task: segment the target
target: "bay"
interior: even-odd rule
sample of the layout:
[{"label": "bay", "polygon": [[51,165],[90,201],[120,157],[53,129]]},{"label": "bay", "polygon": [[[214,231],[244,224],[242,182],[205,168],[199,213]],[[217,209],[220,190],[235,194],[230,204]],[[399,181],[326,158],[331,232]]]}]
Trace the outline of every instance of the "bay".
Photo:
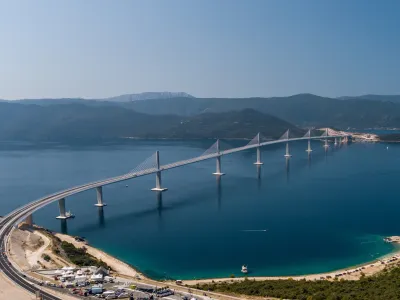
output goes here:
[{"label": "bay", "polygon": [[[163,172],[163,185],[170,190],[161,195],[149,190],[155,186],[155,174],[104,187],[104,200],[108,205],[102,210],[94,206],[96,199],[96,191],[92,190],[67,198],[66,206],[76,217],[65,222],[55,219],[58,214],[57,202],[47,206],[34,214],[34,222],[49,229],[86,237],[91,244],[131,264],[152,278],[175,278],[183,279],[240,276],[241,264],[249,265],[249,276],[296,275],[330,271],[366,262],[394,251],[395,247],[382,241],[383,236],[400,234],[400,226],[397,221],[400,204],[398,199],[399,189],[400,145],[377,144],[355,143],[334,148],[332,144],[326,154],[320,142],[312,142],[314,151],[309,161],[304,142],[291,143],[292,157],[288,164],[284,157],[284,144],[262,148],[263,165],[258,176],[255,160],[255,149],[222,157],[222,171],[227,174],[218,182],[212,174],[215,170],[215,161],[211,160]],[[187,141],[118,140],[109,143],[69,145],[56,144],[0,143],[0,216],[23,204],[65,188],[125,173],[158,150],[162,164],[168,163],[201,155],[212,144],[213,140]],[[240,146],[246,142],[228,141],[231,146]]]}]

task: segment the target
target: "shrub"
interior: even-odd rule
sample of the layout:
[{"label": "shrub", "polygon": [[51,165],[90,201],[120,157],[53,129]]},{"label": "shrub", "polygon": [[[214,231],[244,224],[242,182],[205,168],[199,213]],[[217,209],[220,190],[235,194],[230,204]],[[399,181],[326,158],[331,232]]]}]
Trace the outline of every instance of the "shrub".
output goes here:
[{"label": "shrub", "polygon": [[67,256],[71,261],[73,263],[76,265],[81,266],[101,266],[107,268],[108,268],[108,265],[102,261],[97,259],[86,252],[86,247],[85,249],[81,248],[77,248],[72,244],[68,242],[63,241],[61,244],[61,248],[63,249]]},{"label": "shrub", "polygon": [[42,257],[45,261],[49,262],[51,259],[51,257],[49,255],[45,254],[43,254]]},{"label": "shrub", "polygon": [[244,280],[228,282],[201,284],[199,289],[221,292],[235,293],[239,295],[245,295],[263,297],[273,297],[277,298],[305,300],[309,299],[318,300],[367,300],[371,299],[378,300],[391,300],[400,299],[400,267],[396,267],[392,269],[369,277],[364,276],[359,280],[336,280],[332,281],[322,280],[313,281],[295,280],[266,280],[262,281]]}]

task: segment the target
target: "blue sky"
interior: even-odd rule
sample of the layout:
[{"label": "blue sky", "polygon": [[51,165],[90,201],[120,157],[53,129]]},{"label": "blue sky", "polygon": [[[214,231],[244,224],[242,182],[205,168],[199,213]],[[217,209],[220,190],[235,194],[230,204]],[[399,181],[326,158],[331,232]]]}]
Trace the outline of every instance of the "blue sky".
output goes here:
[{"label": "blue sky", "polygon": [[276,1],[260,0],[188,0],[130,1],[73,0],[67,1],[39,0],[0,0],[0,99],[55,97],[81,97],[94,98],[149,91],[184,91],[200,97],[226,97],[281,96],[307,92],[327,96],[371,94],[400,94],[400,0],[375,1],[353,0]]}]

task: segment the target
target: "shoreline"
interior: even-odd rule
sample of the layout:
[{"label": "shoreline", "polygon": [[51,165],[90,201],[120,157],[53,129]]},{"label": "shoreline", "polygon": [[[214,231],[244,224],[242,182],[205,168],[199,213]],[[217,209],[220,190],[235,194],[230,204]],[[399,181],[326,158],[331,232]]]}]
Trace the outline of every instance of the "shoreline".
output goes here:
[{"label": "shoreline", "polygon": [[111,267],[114,272],[118,274],[136,278],[140,277],[142,279],[153,280],[147,277],[136,268],[125,262],[97,248],[92,246],[87,242],[77,242],[72,236],[60,233],[51,233],[56,237],[64,241],[68,242],[72,244],[76,247],[83,247],[83,246],[87,249],[87,253],[104,262]]},{"label": "shoreline", "polygon": [[[302,280],[313,281],[320,280],[335,281],[335,278],[347,280],[359,280],[363,275],[368,276],[374,275],[384,270],[386,266],[395,266],[400,264],[400,244],[394,251],[379,257],[374,260],[359,264],[343,268],[321,273],[305,274],[301,275],[261,276],[248,276],[244,275],[239,277],[234,277],[208,278],[189,280],[181,280],[185,283],[183,284],[192,285],[208,283],[233,282],[246,280],[245,279],[258,281],[273,280]],[[394,258],[396,260],[389,262],[388,261]]]},{"label": "shoreline", "polygon": [[[88,248],[88,253],[98,258],[106,258],[105,262],[114,262],[109,265],[114,269],[116,273],[132,277],[139,277],[145,281],[160,282],[175,282],[175,280],[182,280],[184,285],[195,285],[198,283],[204,283],[230,281],[237,281],[244,280],[245,278],[258,281],[267,280],[287,280],[291,279],[296,280],[335,280],[336,277],[345,279],[346,280],[358,280],[362,275],[369,276],[373,275],[381,271],[388,265],[392,266],[400,263],[400,236],[392,236],[394,248],[393,251],[369,261],[330,271],[318,273],[297,275],[256,276],[248,276],[244,275],[239,277],[215,277],[196,279],[184,279],[178,278],[163,280],[156,279],[149,277],[140,271],[140,269],[129,264],[106,252],[91,245],[87,242],[84,243],[84,247]],[[83,244],[75,241],[73,237],[69,235],[58,233],[52,233],[61,239],[72,243],[76,246],[83,246]],[[126,275],[124,271],[118,272],[121,266],[135,272],[134,276],[130,271]],[[343,274],[338,277],[337,274]],[[394,260],[390,262],[389,260]]]},{"label": "shoreline", "polygon": [[[88,253],[96,258],[105,262],[112,270],[113,276],[117,276],[131,280],[138,283],[156,285],[165,284],[176,289],[184,292],[188,289],[193,289],[197,291],[196,285],[201,284],[227,282],[233,283],[242,281],[246,279],[258,281],[271,280],[302,280],[313,281],[322,280],[327,281],[348,280],[358,280],[364,276],[371,276],[376,274],[388,267],[394,267],[400,265],[400,236],[385,237],[385,239],[390,241],[394,247],[393,251],[377,258],[375,260],[332,271],[321,273],[290,276],[247,276],[231,278],[212,278],[193,280],[188,280],[177,278],[164,281],[150,278],[144,274],[137,268],[91,245],[87,241],[81,242],[75,240],[75,237],[68,235],[55,232],[50,232],[38,225],[33,227],[29,227],[32,233],[36,231],[46,230],[47,232],[63,241],[69,242],[73,244],[77,247],[85,247]],[[15,253],[10,253],[12,261],[15,261]],[[176,280],[182,280],[182,283],[179,284]],[[36,274],[34,270],[29,270],[29,273],[33,272]],[[66,265],[74,266],[71,262]],[[47,245],[46,248],[51,248],[51,245]]]}]

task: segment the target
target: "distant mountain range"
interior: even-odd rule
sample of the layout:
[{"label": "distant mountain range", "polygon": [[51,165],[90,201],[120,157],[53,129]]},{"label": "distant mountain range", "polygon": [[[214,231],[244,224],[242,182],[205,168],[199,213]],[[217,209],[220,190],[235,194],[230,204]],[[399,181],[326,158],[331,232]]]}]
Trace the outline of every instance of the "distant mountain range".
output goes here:
[{"label": "distant mountain range", "polygon": [[167,138],[176,139],[183,138],[187,139],[194,138],[242,138],[252,139],[259,131],[265,138],[277,138],[289,128],[294,135],[303,135],[304,131],[291,124],[276,117],[258,112],[250,109],[220,113],[207,113],[199,115],[185,117],[174,115],[152,115],[144,114],[120,107],[106,106],[93,107],[80,104],[56,105],[47,106],[29,105],[14,103],[0,103],[0,140],[58,141],[111,139],[124,137],[147,138]]},{"label": "distant mountain range", "polygon": [[300,94],[287,97],[255,98],[196,98],[185,93],[162,92],[125,95],[103,99],[64,98],[60,99],[28,99],[9,101],[0,101],[0,140],[10,139],[45,140],[58,140],[79,138],[84,139],[92,139],[124,137],[160,138],[251,138],[259,131],[268,137],[277,138],[287,127],[299,134],[303,132],[302,128],[326,126],[341,129],[354,128],[358,129],[383,127],[400,128],[400,96],[367,95],[363,96],[334,98],[322,97],[311,94]]},{"label": "distant mountain range", "polygon": [[97,99],[103,101],[124,102],[136,101],[140,100],[159,99],[180,98],[193,98],[195,97],[191,95],[184,92],[143,92],[145,93],[131,94],[121,95],[119,96],[101,99]]},{"label": "distant mountain range", "polygon": [[382,95],[366,94],[368,95],[354,96],[346,96],[338,97],[338,99],[343,100],[366,100],[385,101],[393,102],[397,103],[400,102],[400,95]]},{"label": "distant mountain range", "polygon": [[[0,99],[0,103],[2,101],[17,103],[34,104],[42,105],[63,104],[72,104],[70,103],[79,104],[85,104],[96,105],[97,102],[115,102],[120,103],[136,101],[144,100],[157,99],[183,98],[193,98],[195,97],[187,93],[181,92],[145,92],[143,93],[131,94],[127,94],[113,97],[96,99],[72,98],[53,98],[31,99],[22,99],[9,101]],[[89,101],[93,103],[89,103]]]},{"label": "distant mountain range", "polygon": [[166,100],[161,100],[157,99],[145,101],[138,101],[124,104],[124,107],[140,112],[148,114],[176,114],[186,116],[196,115],[207,112],[217,113],[231,111],[239,111],[246,108],[250,108],[260,112],[272,115],[296,125],[299,127],[310,127],[327,126],[336,127],[342,129],[350,128],[393,127],[400,127],[400,103],[396,103],[385,101],[381,101],[358,99],[350,99],[346,101],[309,94],[300,94],[287,97],[257,98],[228,98],[224,99],[216,98],[173,98]]}]

